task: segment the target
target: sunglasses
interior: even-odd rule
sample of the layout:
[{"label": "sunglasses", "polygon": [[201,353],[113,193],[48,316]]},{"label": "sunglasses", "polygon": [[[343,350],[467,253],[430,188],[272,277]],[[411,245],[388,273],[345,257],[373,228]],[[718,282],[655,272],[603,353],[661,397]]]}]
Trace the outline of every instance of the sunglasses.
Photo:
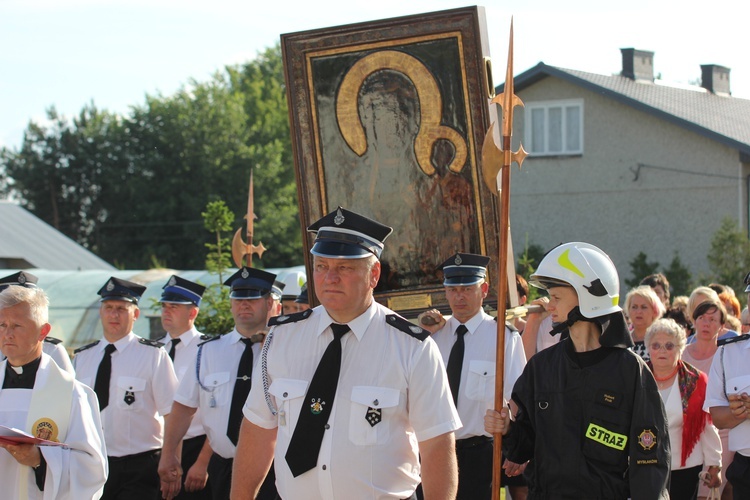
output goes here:
[{"label": "sunglasses", "polygon": [[671,342],[668,342],[664,344],[661,344],[657,342],[655,342],[650,345],[650,349],[653,351],[658,351],[662,349],[663,348],[667,351],[671,351],[677,346]]}]

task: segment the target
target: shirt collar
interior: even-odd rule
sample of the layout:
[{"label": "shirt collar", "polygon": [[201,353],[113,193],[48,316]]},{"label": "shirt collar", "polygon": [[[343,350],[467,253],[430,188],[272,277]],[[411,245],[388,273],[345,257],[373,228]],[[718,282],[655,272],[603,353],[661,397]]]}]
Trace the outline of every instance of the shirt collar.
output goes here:
[{"label": "shirt collar", "polygon": [[[488,314],[487,316],[481,308],[475,315],[470,318],[467,322],[463,323],[466,327],[469,334],[473,334],[484,320],[486,316],[492,319]],[[453,316],[447,321],[446,325],[450,328],[451,333],[455,334],[457,328],[461,323]]]},{"label": "shirt collar", "polygon": [[[177,337],[182,345],[187,346],[191,344],[195,339],[200,337],[200,334],[195,327],[183,333]],[[174,340],[168,333],[164,340],[166,341],[165,344],[170,343]]]},{"label": "shirt collar", "polygon": [[[139,338],[132,331],[124,337],[113,343],[115,346],[118,352],[122,352],[133,342],[137,342]],[[103,352],[105,348],[109,343],[106,339],[102,339],[96,347],[100,352]]]},{"label": "shirt collar", "polygon": [[[369,326],[372,322],[377,313],[377,308],[374,299],[369,307],[358,317],[348,322],[347,324],[354,335],[361,340]],[[321,335],[334,321],[327,312],[323,306],[318,306],[314,309],[314,313],[320,313],[316,329],[316,335]]]}]

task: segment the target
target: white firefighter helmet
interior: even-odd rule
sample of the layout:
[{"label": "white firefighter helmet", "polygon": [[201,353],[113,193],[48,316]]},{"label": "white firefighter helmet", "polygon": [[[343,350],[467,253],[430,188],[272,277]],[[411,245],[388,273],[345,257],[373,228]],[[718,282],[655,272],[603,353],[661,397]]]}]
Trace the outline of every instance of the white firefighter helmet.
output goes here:
[{"label": "white firefighter helmet", "polygon": [[282,300],[294,300],[300,294],[302,285],[306,284],[306,274],[303,272],[295,270],[284,271],[280,272],[278,279],[285,284],[282,293]]},{"label": "white firefighter helmet", "polygon": [[529,283],[544,290],[555,286],[566,285],[573,287],[577,291],[580,313],[587,318],[596,318],[622,310],[619,305],[619,279],[617,271],[609,256],[596,246],[582,242],[570,242],[558,246],[549,251],[540,263],[535,273],[530,276]]}]

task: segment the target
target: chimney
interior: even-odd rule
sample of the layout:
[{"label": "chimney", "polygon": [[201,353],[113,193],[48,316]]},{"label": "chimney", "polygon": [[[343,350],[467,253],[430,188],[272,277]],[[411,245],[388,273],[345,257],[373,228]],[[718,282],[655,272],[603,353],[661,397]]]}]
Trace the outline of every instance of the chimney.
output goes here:
[{"label": "chimney", "polygon": [[707,65],[701,65],[702,75],[701,82],[701,86],[710,92],[716,94],[730,96],[730,68],[713,64],[709,64]]},{"label": "chimney", "polygon": [[621,48],[622,58],[622,68],[621,75],[636,81],[654,81],[653,60],[654,52],[639,50],[632,48]]}]

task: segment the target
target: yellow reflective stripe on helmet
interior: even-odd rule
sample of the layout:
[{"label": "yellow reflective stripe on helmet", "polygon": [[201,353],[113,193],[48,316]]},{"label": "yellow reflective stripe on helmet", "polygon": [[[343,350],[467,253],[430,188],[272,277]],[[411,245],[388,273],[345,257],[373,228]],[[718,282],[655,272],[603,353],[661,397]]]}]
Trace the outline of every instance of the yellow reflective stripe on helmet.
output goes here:
[{"label": "yellow reflective stripe on helmet", "polygon": [[569,258],[569,254],[570,250],[566,249],[560,256],[558,259],[558,263],[564,268],[567,269],[585,279],[585,275],[571,262]]},{"label": "yellow reflective stripe on helmet", "polygon": [[617,306],[619,303],[619,295],[616,295],[612,297],[612,304],[613,306]]},{"label": "yellow reflective stripe on helmet", "polygon": [[586,437],[606,446],[619,450],[624,450],[627,442],[627,436],[610,431],[603,427],[590,423],[586,432]]}]

